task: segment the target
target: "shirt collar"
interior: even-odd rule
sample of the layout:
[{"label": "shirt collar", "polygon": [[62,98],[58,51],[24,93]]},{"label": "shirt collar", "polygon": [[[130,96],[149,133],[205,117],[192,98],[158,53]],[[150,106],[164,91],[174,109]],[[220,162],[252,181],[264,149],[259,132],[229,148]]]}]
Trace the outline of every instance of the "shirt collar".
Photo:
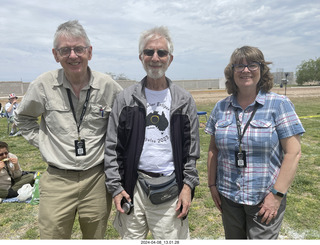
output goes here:
[{"label": "shirt collar", "polygon": [[[255,99],[255,103],[252,104],[252,106],[256,103],[263,105],[265,104],[266,99],[266,95],[267,93],[260,90],[257,95]],[[236,97],[233,95],[232,95],[227,98],[227,102],[229,103],[229,106],[236,107],[237,107],[241,108],[238,102],[237,101]]]},{"label": "shirt collar", "polygon": [[[63,86],[63,87],[71,89],[70,83],[68,81],[64,73],[64,71],[62,68],[58,70],[58,75],[56,80],[54,81],[53,86],[53,87],[58,86]],[[91,87],[97,89],[99,89],[99,85],[98,84],[94,82],[94,77],[91,70],[89,66],[87,67],[90,78],[89,81],[88,88]]]}]

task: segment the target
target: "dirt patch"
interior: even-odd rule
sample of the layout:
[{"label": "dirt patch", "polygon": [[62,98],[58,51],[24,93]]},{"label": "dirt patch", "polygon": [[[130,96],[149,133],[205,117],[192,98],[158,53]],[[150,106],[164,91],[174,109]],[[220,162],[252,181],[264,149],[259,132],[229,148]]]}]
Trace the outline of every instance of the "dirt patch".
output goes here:
[{"label": "dirt patch", "polygon": [[[311,86],[309,87],[288,87],[285,92],[285,88],[281,88],[277,87],[272,89],[272,92],[288,96],[289,98],[304,97],[320,97],[320,86]],[[228,93],[224,89],[222,90],[205,90],[190,91],[196,103],[204,104],[211,103],[215,103],[220,100],[228,96]],[[8,99],[0,99],[0,103],[1,102],[3,106],[8,102]],[[19,96],[18,103],[20,103],[21,99]]]},{"label": "dirt patch", "polygon": [[[272,91],[278,94],[285,95],[290,98],[305,97],[320,97],[320,86],[315,86],[317,87],[311,86],[313,87],[294,87],[282,88],[276,87],[278,88],[273,88]],[[203,104],[211,103],[215,103],[220,100],[223,99],[228,96],[228,93],[224,90],[207,90],[205,91],[190,91],[196,103]]]}]

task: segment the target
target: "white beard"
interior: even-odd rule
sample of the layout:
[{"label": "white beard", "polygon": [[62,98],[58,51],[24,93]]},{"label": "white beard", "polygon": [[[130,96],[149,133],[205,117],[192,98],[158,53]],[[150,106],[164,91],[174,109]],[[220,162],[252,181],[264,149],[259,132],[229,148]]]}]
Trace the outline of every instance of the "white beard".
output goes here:
[{"label": "white beard", "polygon": [[141,62],[143,63],[143,66],[147,74],[147,76],[153,79],[155,79],[155,80],[160,78],[164,76],[167,69],[169,65],[170,59],[167,60],[169,61],[165,64],[163,64],[161,68],[157,69],[153,69],[152,67],[148,66],[143,62],[145,61]]}]

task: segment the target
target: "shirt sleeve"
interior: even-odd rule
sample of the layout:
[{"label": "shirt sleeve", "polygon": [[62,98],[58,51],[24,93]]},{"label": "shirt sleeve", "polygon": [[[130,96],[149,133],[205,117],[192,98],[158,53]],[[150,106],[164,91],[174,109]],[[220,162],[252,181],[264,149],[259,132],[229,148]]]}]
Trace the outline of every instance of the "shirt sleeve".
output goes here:
[{"label": "shirt sleeve", "polygon": [[44,111],[45,104],[42,94],[41,90],[41,86],[34,83],[31,83],[23,99],[18,108],[15,112],[14,120],[20,131],[26,140],[31,144],[38,148],[39,146],[39,127],[38,118]]},{"label": "shirt sleeve", "polygon": [[302,135],[305,131],[299,118],[295,111],[294,106],[291,101],[287,98],[283,100],[279,107],[275,121],[276,121],[276,126],[279,137],[281,139],[289,137],[296,135]]}]

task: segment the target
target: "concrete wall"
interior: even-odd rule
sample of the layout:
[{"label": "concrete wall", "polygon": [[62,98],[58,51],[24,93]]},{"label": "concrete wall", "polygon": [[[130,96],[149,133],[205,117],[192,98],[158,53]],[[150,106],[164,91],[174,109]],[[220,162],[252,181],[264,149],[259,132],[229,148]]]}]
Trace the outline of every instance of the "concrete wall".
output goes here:
[{"label": "concrete wall", "polygon": [[1,81],[0,84],[0,97],[3,97],[8,98],[10,93],[14,93],[18,96],[23,96],[26,90],[29,85],[29,83],[24,83],[20,81]]},{"label": "concrete wall", "polygon": [[[224,83],[224,78],[220,79],[214,79],[192,80],[177,80],[173,81],[173,82],[189,91],[192,90],[198,90],[219,89],[223,89],[225,88]],[[28,83],[20,81],[0,81],[0,98],[8,98],[8,97],[10,93],[14,93],[19,97],[23,96],[26,92],[30,83]],[[133,80],[119,80],[118,83],[124,88],[128,87],[137,82]]]},{"label": "concrete wall", "polygon": [[[223,88],[224,88],[224,79],[222,79],[223,81],[221,84],[221,79],[204,79],[202,80],[174,80],[173,82],[178,85],[182,87],[187,90],[200,90],[215,89]],[[116,81],[124,88],[125,88],[135,83],[136,83],[136,81],[130,80],[118,80],[120,81]]]}]

